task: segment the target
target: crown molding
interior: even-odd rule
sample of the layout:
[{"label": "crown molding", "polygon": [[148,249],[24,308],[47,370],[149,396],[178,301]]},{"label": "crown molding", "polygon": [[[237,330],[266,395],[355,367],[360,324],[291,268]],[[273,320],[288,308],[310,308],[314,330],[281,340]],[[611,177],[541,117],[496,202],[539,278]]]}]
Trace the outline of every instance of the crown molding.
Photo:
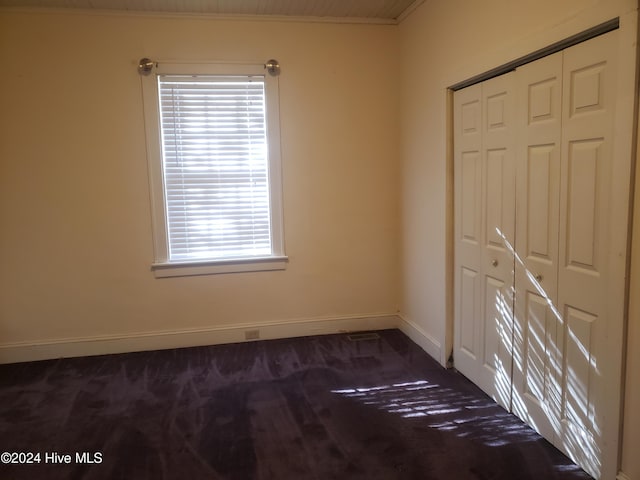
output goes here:
[{"label": "crown molding", "polygon": [[[42,14],[57,15],[70,15],[120,17],[163,18],[186,20],[229,21],[250,22],[270,22],[303,23],[346,24],[363,25],[391,26],[400,24],[398,19],[365,18],[357,17],[328,17],[306,16],[271,15],[227,14],[184,12],[155,12],[124,10],[68,8],[25,7],[0,7],[0,13]],[[422,3],[426,0],[416,0],[416,3]],[[409,9],[414,8],[412,3]]]}]

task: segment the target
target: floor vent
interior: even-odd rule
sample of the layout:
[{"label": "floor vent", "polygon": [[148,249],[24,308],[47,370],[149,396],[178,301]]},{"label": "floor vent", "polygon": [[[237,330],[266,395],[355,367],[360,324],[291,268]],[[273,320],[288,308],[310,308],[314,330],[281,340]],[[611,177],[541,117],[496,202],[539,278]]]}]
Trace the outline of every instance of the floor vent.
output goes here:
[{"label": "floor vent", "polygon": [[372,332],[367,333],[349,334],[347,337],[349,340],[354,342],[363,341],[377,340],[381,338],[380,337],[377,333],[373,332]]}]

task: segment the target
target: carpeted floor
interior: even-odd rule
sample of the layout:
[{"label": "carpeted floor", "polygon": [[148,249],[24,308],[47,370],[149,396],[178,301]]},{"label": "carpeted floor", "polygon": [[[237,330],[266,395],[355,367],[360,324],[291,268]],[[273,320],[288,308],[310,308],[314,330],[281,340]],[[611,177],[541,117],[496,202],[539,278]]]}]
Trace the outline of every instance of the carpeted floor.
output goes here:
[{"label": "carpeted floor", "polygon": [[498,406],[461,375],[442,368],[398,330],[379,331],[376,339],[351,341],[346,334],[39,362],[0,366],[0,452],[24,452],[17,460],[40,459],[38,464],[0,464],[0,479],[174,480],[226,479],[323,480],[331,479],[510,480],[586,479],[591,478],[542,438]]}]

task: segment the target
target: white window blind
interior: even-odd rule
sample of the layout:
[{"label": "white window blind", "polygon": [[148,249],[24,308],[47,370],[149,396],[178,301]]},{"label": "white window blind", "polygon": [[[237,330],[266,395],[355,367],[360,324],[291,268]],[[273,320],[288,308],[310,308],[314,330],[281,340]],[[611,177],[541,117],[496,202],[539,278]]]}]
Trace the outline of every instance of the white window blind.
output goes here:
[{"label": "white window blind", "polygon": [[168,251],[169,262],[259,257],[273,255],[270,216],[269,170],[264,76],[176,75],[158,75],[158,85],[162,144],[163,172]]}]

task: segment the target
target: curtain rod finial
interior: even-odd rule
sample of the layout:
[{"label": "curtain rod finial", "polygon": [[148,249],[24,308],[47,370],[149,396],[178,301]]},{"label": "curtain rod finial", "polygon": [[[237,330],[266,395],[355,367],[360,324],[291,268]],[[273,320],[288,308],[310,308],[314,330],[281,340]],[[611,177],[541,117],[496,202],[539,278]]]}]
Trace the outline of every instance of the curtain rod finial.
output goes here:
[{"label": "curtain rod finial", "polygon": [[149,75],[155,65],[155,62],[154,62],[148,58],[144,58],[140,59],[138,66],[138,72],[142,75]]},{"label": "curtain rod finial", "polygon": [[270,59],[265,63],[264,68],[268,71],[270,75],[274,76],[278,76],[280,73],[280,65],[278,61],[274,59]]}]

